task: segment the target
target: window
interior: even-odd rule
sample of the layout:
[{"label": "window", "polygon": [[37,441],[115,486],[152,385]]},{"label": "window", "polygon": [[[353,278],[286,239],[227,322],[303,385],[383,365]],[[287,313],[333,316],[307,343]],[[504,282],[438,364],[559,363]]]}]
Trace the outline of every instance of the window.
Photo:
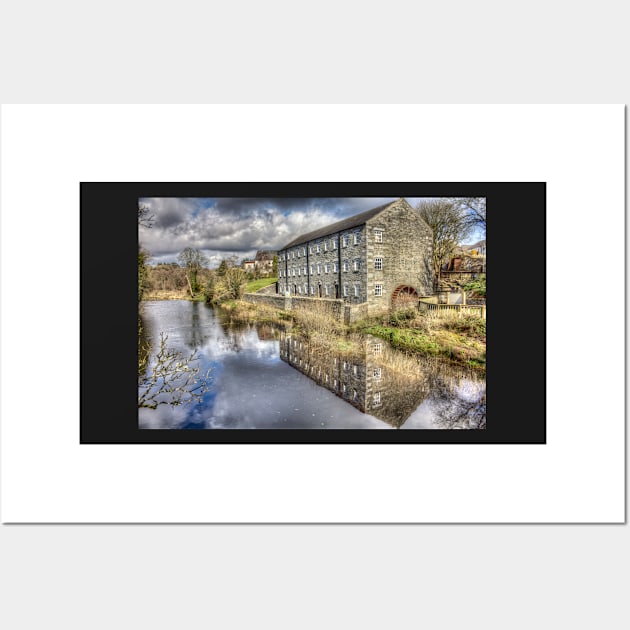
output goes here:
[{"label": "window", "polygon": [[302,287],[300,286],[298,286],[298,293],[301,294],[302,292]]},{"label": "window", "polygon": [[310,249],[310,253],[312,254],[314,250],[313,251],[313,246],[311,245],[309,249]]},{"label": "window", "polygon": [[355,259],[353,262],[353,269],[354,271],[358,271],[360,267],[360,259]]},{"label": "window", "polygon": [[317,273],[320,274],[321,272],[321,265],[319,262],[317,265]]},{"label": "window", "polygon": [[333,386],[336,390],[337,388],[337,379],[334,379],[333,382]]},{"label": "window", "polygon": [[[304,287],[304,294],[307,295],[308,295],[308,286],[305,282]],[[301,343],[300,346],[301,348]]]},{"label": "window", "polygon": [[382,243],[383,241],[383,231],[379,229],[375,229],[374,232],[375,242],[378,243]]},{"label": "window", "polygon": [[353,239],[354,245],[358,245],[359,243],[359,233],[357,232],[355,232],[353,236]]},{"label": "window", "polygon": [[347,247],[349,243],[349,235],[344,233],[342,241],[342,245],[343,247]]},{"label": "window", "polygon": [[337,262],[334,262],[333,265],[333,272],[338,272],[338,266]]},{"label": "window", "polygon": [[358,373],[358,367],[357,365],[353,365],[353,374],[356,376]]},{"label": "window", "polygon": [[354,286],[354,296],[356,297],[360,297],[360,285],[356,284]]},{"label": "window", "polygon": [[303,249],[303,255],[306,256],[307,250],[306,246],[304,246]]},{"label": "window", "polygon": [[329,264],[327,263],[325,263],[324,268],[325,273],[329,273]]},{"label": "window", "polygon": [[305,275],[306,277],[307,273],[307,269],[306,264],[303,268],[303,275]]},{"label": "window", "polygon": [[324,241],[324,251],[328,251],[328,242],[326,241]]},{"label": "window", "polygon": [[325,295],[328,296],[329,296],[329,286],[327,283],[325,286]]},{"label": "window", "polygon": [[346,393],[346,385],[345,383],[342,385],[342,389],[343,393]]},{"label": "window", "polygon": [[297,252],[297,258],[300,258],[301,255],[301,251],[299,249]]},{"label": "window", "polygon": [[344,297],[348,297],[349,294],[348,289],[348,285],[344,285],[343,289],[343,293]]},{"label": "window", "polygon": [[348,363],[349,362],[345,361],[343,363],[343,368],[345,371],[348,367]]},{"label": "window", "polygon": [[298,268],[298,276],[301,276],[301,270],[302,269]]},{"label": "window", "polygon": [[376,405],[380,405],[381,401],[381,393],[379,392],[375,392],[373,395],[373,404]]},{"label": "window", "polygon": [[344,260],[343,263],[343,271],[345,272],[349,271],[349,262],[346,260]]},{"label": "window", "polygon": [[292,254],[292,258],[295,258],[295,251],[293,251]]},{"label": "window", "polygon": [[375,296],[382,296],[382,292],[383,286],[382,284],[375,284],[374,293]]},{"label": "window", "polygon": [[285,255],[283,252],[281,260],[284,261],[285,259]]},{"label": "window", "polygon": [[319,253],[320,253],[320,243],[317,243],[316,246],[316,252]]},{"label": "window", "polygon": [[310,274],[313,275],[314,273],[314,265],[311,264],[310,267]]},{"label": "window", "polygon": [[313,286],[311,286],[311,295],[314,295],[315,291],[315,287]]},{"label": "window", "polygon": [[383,347],[382,343],[379,342],[372,345],[372,350],[374,354],[381,354],[382,352]]},{"label": "window", "polygon": [[378,270],[382,270],[383,268],[383,259],[380,257],[376,257],[374,260],[375,269]]},{"label": "window", "polygon": [[337,246],[336,240],[335,239],[331,239],[331,248],[334,250],[336,250]]},{"label": "window", "polygon": [[373,371],[373,376],[374,380],[380,380],[382,377],[382,368],[378,367],[375,367]]},{"label": "window", "polygon": [[358,400],[358,393],[356,389],[353,389],[353,399],[354,401]]}]

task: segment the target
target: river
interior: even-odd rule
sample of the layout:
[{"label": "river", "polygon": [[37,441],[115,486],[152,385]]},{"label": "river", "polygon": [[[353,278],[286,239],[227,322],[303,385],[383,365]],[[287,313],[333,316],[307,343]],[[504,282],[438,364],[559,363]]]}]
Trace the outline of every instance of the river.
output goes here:
[{"label": "river", "polygon": [[[139,428],[144,429],[386,429],[485,429],[486,382],[472,371],[434,359],[411,359],[389,347],[385,341],[368,336],[350,353],[336,355],[298,335],[276,329],[270,325],[229,324],[211,306],[197,302],[173,300],[145,302],[142,314],[144,332],[151,348],[146,375],[152,375],[161,334],[165,334],[168,349],[188,356],[195,351],[200,374],[210,373],[206,390],[197,400],[181,405],[161,404],[155,409],[139,408]],[[157,399],[168,401],[170,396],[162,395]]]}]

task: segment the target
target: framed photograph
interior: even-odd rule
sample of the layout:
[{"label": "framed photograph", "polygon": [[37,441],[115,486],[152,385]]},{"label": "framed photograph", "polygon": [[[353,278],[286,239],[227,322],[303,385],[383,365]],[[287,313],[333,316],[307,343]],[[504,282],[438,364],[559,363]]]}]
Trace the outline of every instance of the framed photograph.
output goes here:
[{"label": "framed photograph", "polygon": [[[545,183],[81,183],[81,443],[545,443]],[[100,218],[106,213],[117,235],[116,257],[105,261],[94,255],[103,232]],[[522,270],[525,259],[527,278],[540,288],[534,309],[522,307],[522,286],[514,281],[514,267]],[[539,228],[533,232],[512,232],[511,219],[524,209]],[[103,309],[98,287],[115,286],[120,298],[115,309]],[[103,397],[101,384],[116,375],[117,397]],[[518,330],[519,346],[531,349],[526,355],[513,352],[514,330]],[[514,404],[526,382],[528,405]],[[489,309],[486,300],[486,278],[489,273],[491,292]],[[487,263],[487,216],[492,255]],[[489,382],[490,412],[485,407]]]}]

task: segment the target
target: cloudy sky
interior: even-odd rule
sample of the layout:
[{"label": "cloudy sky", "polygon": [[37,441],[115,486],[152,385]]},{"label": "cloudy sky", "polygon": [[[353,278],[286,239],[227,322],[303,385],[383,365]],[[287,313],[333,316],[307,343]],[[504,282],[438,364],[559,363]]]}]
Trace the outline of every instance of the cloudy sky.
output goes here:
[{"label": "cloudy sky", "polygon": [[[211,268],[218,267],[222,259],[236,255],[239,262],[246,258],[252,258],[259,249],[277,250],[297,236],[391,201],[396,198],[371,198],[141,198],[139,203],[148,207],[155,218],[152,228],[139,227],[139,242],[150,254],[152,264],[176,261],[178,253],[187,247],[200,249],[209,259]],[[407,198],[408,202],[414,207],[421,199]]]}]

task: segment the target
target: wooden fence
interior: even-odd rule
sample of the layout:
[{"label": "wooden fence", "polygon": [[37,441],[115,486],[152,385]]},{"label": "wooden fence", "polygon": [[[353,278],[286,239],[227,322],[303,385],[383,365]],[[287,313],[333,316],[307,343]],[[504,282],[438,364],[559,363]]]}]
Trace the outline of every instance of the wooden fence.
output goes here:
[{"label": "wooden fence", "polygon": [[459,314],[460,316],[467,315],[474,315],[486,319],[486,305],[449,304],[438,304],[432,301],[431,302],[421,299],[419,302],[419,309],[435,314],[447,312],[453,312]]},{"label": "wooden fence", "polygon": [[445,281],[450,282],[457,281],[461,283],[471,282],[469,281],[475,280],[481,277],[485,277],[485,272],[459,271],[440,271],[438,276],[437,281]]}]

